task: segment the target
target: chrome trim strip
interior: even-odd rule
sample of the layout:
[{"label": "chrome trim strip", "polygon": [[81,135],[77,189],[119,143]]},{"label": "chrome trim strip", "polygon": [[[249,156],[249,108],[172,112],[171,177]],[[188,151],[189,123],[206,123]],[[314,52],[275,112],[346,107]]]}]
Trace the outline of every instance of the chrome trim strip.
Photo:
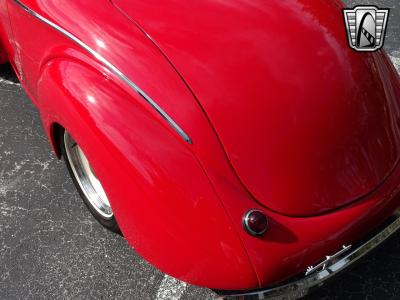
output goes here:
[{"label": "chrome trim strip", "polygon": [[232,300],[255,299],[267,299],[271,298],[276,299],[298,299],[306,296],[311,288],[319,286],[327,280],[354,263],[374,249],[400,229],[400,216],[397,211],[394,215],[395,219],[393,222],[365,243],[351,252],[346,251],[351,249],[347,246],[345,251],[340,250],[337,255],[337,260],[333,261],[330,265],[317,272],[315,272],[296,281],[276,287],[259,291],[246,293],[241,293],[225,294],[222,299]]},{"label": "chrome trim strip", "polygon": [[28,7],[19,0],[14,0],[15,3],[28,13],[49,26],[58,31],[78,45],[89,53],[108,68],[111,71],[121,79],[129,86],[135,90],[139,95],[143,97],[145,101],[153,107],[166,121],[187,143],[192,144],[192,140],[185,132],[164,110],[152,99],[139,87],[133,82],[116,67],[102,56],[82,41],[66,30],[44,17],[34,11]]}]

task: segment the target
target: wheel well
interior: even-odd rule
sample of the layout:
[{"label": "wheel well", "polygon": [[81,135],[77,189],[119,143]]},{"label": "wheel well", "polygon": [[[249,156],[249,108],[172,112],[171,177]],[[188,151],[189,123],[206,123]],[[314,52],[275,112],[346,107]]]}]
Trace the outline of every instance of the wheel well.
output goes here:
[{"label": "wheel well", "polygon": [[51,127],[51,140],[54,150],[55,151],[58,158],[61,158],[62,154],[61,149],[61,139],[65,129],[58,123],[53,123]]}]

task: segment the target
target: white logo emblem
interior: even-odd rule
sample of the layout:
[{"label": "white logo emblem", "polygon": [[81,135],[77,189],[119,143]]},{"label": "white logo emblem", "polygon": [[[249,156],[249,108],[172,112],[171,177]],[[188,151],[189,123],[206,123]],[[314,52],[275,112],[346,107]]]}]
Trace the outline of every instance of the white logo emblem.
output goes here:
[{"label": "white logo emblem", "polygon": [[383,47],[386,31],[389,13],[389,9],[379,9],[373,6],[357,6],[353,9],[343,9],[344,17],[346,25],[349,43],[350,47],[357,51],[371,52],[379,50]]}]

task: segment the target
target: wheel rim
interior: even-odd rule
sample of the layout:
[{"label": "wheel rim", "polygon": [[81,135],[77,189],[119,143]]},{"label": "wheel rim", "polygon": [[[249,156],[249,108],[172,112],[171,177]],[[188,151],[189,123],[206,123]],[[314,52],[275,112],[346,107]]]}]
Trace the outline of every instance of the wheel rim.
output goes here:
[{"label": "wheel rim", "polygon": [[102,186],[86,156],[82,150],[69,133],[65,132],[64,137],[64,141],[67,157],[76,180],[84,193],[90,204],[101,217],[108,220],[114,216],[107,196]]}]

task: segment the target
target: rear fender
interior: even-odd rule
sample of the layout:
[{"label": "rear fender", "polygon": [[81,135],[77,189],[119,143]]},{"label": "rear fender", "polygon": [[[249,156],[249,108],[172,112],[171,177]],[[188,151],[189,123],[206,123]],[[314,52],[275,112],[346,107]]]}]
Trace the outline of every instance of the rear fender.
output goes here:
[{"label": "rear fender", "polygon": [[53,59],[44,65],[37,89],[42,117],[47,133],[52,140],[53,146],[57,149],[56,141],[53,134],[55,124],[59,124],[69,131],[87,154],[110,199],[117,220],[126,239],[143,257],[168,274],[196,285],[222,289],[244,289],[258,286],[257,278],[244,248],[230,220],[203,170],[195,157],[184,142],[142,105],[143,99],[137,94],[130,95],[110,79],[107,75],[77,61],[61,59]]}]

